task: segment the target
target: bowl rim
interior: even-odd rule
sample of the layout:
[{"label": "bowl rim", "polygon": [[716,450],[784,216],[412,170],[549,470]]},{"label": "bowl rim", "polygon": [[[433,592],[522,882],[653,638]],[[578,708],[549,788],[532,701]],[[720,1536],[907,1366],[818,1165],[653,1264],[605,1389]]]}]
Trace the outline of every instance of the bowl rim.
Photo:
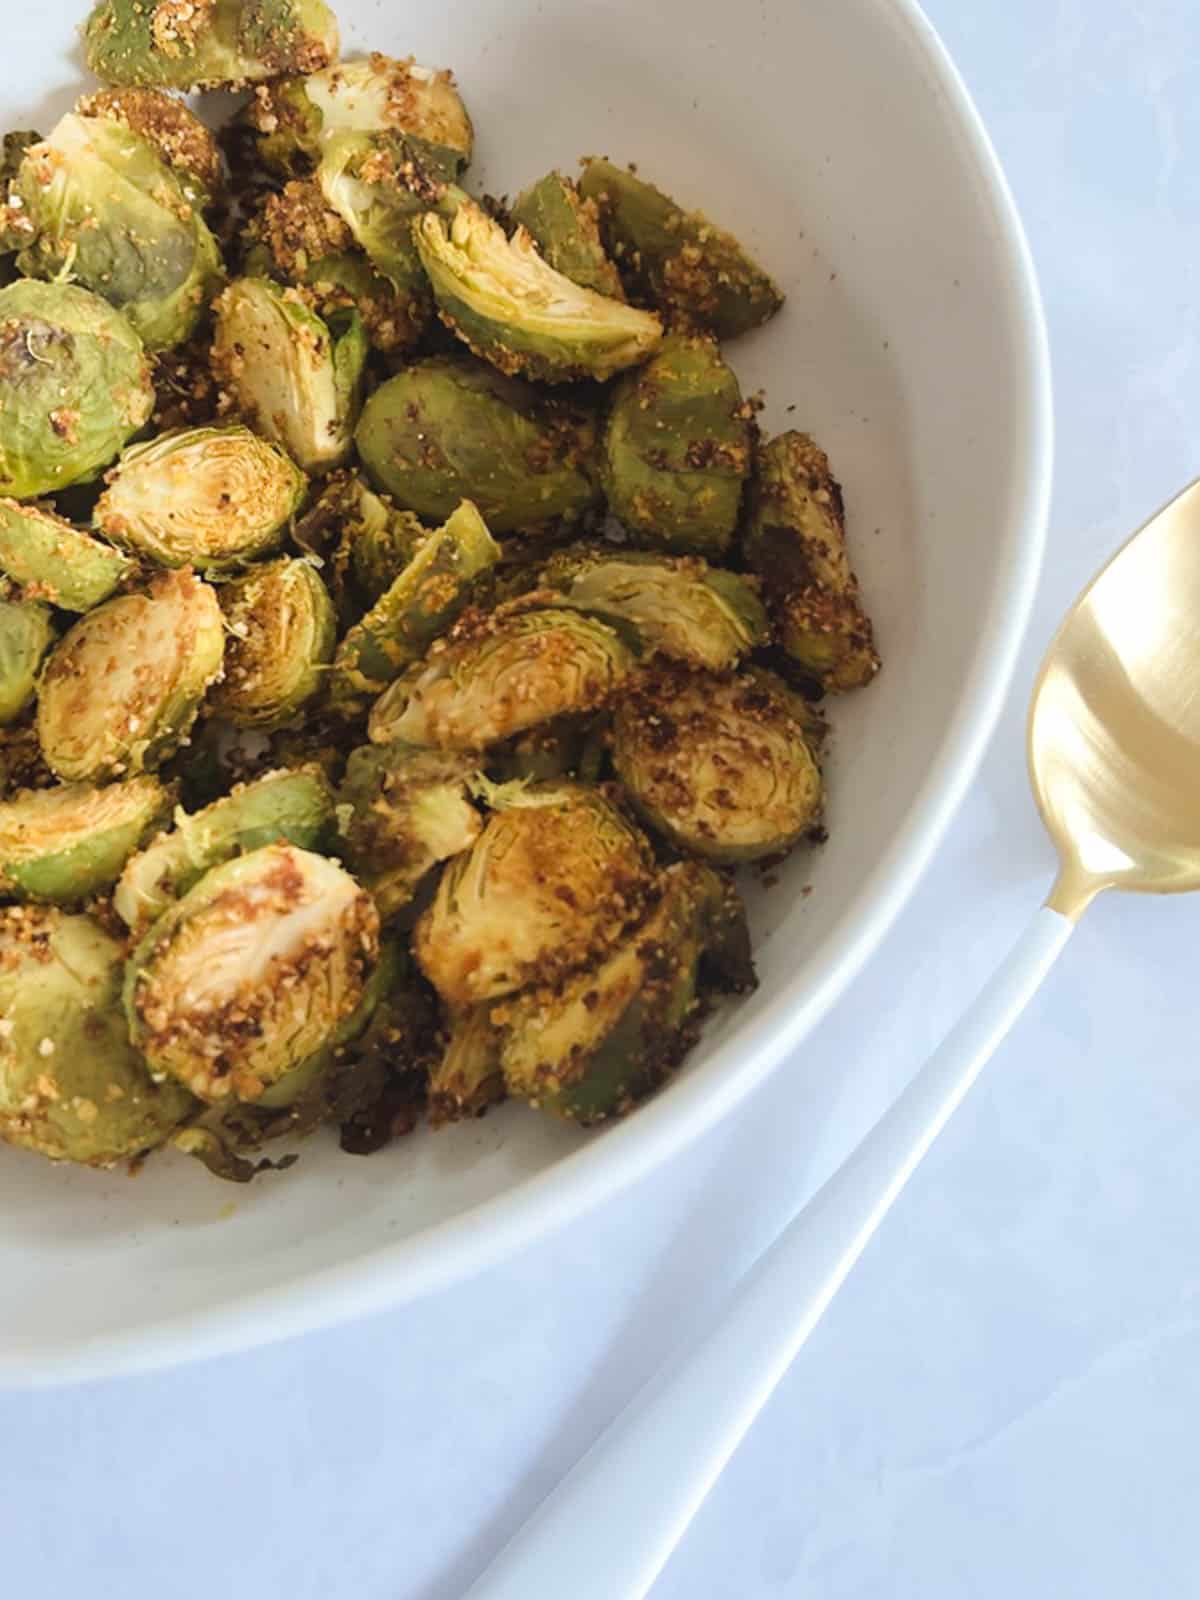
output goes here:
[{"label": "bowl rim", "polygon": [[773,1071],[841,997],[880,943],[918,883],[965,796],[1000,716],[1030,617],[1044,552],[1052,483],[1053,423],[1049,346],[1036,270],[1011,190],[972,97],[935,29],[915,0],[873,0],[913,40],[957,118],[987,197],[1008,271],[1011,315],[1019,345],[1010,527],[1013,566],[988,611],[959,706],[908,814],[870,877],[807,966],[805,994],[781,998],[761,1016],[735,1070],[700,1071],[675,1083],[670,1094],[641,1107],[637,1115],[502,1193],[401,1241],[341,1265],[304,1272],[267,1289],[237,1295],[199,1313],[175,1314],[126,1331],[0,1349],[0,1387],[28,1389],[143,1372],[272,1343],[369,1315],[439,1291],[498,1264],[639,1180],[709,1130]]}]

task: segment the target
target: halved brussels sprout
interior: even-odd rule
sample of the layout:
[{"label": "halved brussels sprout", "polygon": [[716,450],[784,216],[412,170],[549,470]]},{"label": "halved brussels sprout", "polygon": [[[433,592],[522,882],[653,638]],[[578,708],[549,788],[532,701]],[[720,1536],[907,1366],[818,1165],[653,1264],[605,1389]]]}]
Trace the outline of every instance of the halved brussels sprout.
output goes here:
[{"label": "halved brussels sprout", "polygon": [[368,346],[364,326],[355,312],[336,313],[329,323],[309,309],[299,291],[278,286],[268,279],[248,277],[233,282],[216,302],[216,331],[213,349],[214,367],[233,398],[236,408],[259,433],[281,446],[308,472],[322,472],[341,463],[349,453],[360,403]]},{"label": "halved brussels sprout", "polygon": [[442,1053],[429,1074],[429,1119],[434,1128],[458,1121],[481,1116],[489,1107],[503,1100],[506,1092],[500,1057],[501,1033],[491,1021],[489,1004],[483,1004],[453,1015],[449,1035]]},{"label": "halved brussels sprout", "polygon": [[156,89],[129,87],[103,90],[81,98],[74,109],[84,117],[115,121],[152,144],[163,162],[184,180],[186,198],[208,205],[223,188],[225,173],[224,162],[215,136],[180,99]]},{"label": "halved brussels sprout", "polygon": [[338,814],[346,864],[373,894],[381,915],[386,921],[407,905],[430,868],[471,848],[482,830],[480,815],[468,797],[468,784],[476,772],[475,763],[467,756],[397,745],[361,747],[351,755],[339,794]]},{"label": "halved brussels sprout", "polygon": [[780,309],[785,296],[733,236],[711,223],[701,212],[685,212],[671,198],[633,174],[601,159],[585,161],[580,186],[583,196],[598,203],[609,248],[632,284],[662,311],[707,329],[728,340],[763,324]]},{"label": "halved brussels sprout", "polygon": [[212,712],[237,726],[271,729],[289,721],[321,688],[325,669],[333,657],[336,638],[336,619],[332,600],[316,568],[305,558],[285,558],[259,566],[222,587],[220,598],[228,633],[224,676],[209,698]]},{"label": "halved brussels sprout", "polygon": [[103,1168],[161,1145],[194,1109],[193,1097],[175,1083],[157,1085],[130,1044],[120,1001],[124,949],[89,916],[65,914],[54,908],[11,907],[0,910],[0,1140],[54,1158]]},{"label": "halved brussels sprout", "polygon": [[414,949],[423,970],[448,1006],[470,1006],[535,984],[550,984],[614,943],[641,913],[652,876],[649,846],[638,830],[597,790],[561,783],[535,786],[511,785],[504,795],[492,794],[492,804],[507,803],[490,819],[470,852],[454,859],[444,873],[434,900],[415,927]]},{"label": "halved brussels sprout", "polygon": [[27,152],[15,185],[36,235],[21,254],[19,265],[28,276],[54,280],[67,275],[124,312],[150,350],[167,348],[188,339],[224,275],[219,247],[200,214],[199,198],[164,162],[153,144],[117,121],[71,113],[61,119],[47,139]]},{"label": "halved brussels sprout", "polygon": [[0,568],[30,599],[41,599],[68,611],[85,612],[109,597],[134,567],[126,556],[63,519],[48,507],[0,499]]},{"label": "halved brussels sprout", "polygon": [[540,724],[488,753],[487,776],[501,785],[517,781],[542,782],[571,778],[587,783],[599,782],[607,762],[607,718],[600,716],[571,716]]},{"label": "halved brussels sprout", "polygon": [[463,501],[441,529],[426,535],[413,557],[363,619],[348,632],[338,648],[331,691],[336,702],[346,705],[358,697],[377,695],[408,666],[421,658],[435,639],[442,635],[467,606],[471,580],[499,559],[501,553],[474,505]]},{"label": "halved brussels sprout", "polygon": [[139,936],[210,869],[236,856],[284,839],[304,849],[317,850],[333,840],[334,806],[331,788],[317,772],[282,770],[234,787],[231,792],[195,814],[176,811],[174,828],[161,834],[126,863],[113,897],[114,908],[134,934]]},{"label": "halved brussels sprout", "polygon": [[432,285],[442,319],[472,351],[509,375],[522,375],[553,383],[589,378],[601,381],[648,358],[662,342],[662,323],[657,317],[575,283],[541,258],[530,234],[519,226],[512,238],[474,202],[464,198],[450,223],[433,211],[426,212],[413,227],[419,254]]},{"label": "halved brussels sprout", "polygon": [[870,620],[864,611],[846,547],[844,504],[841,489],[830,469],[828,458],[809,436],[793,431],[777,436],[758,450],[742,543],[747,560],[762,576],[769,593],[773,596],[781,643],[785,651],[827,690],[848,690],[868,683],[881,667]]},{"label": "halved brussels sprout", "polygon": [[65,782],[101,780],[156,768],[171,755],[188,733],[206,691],[221,673],[224,648],[223,618],[215,591],[188,572],[164,573],[144,592],[113,598],[75,623],[53,650],[42,677],[36,714],[39,738],[47,763]]},{"label": "halved brussels sprout", "polygon": [[805,738],[804,721],[793,696],[779,680],[758,669],[722,676],[662,665],[641,679],[615,709],[612,752],[619,777],[645,820],[680,848],[711,861],[737,863],[783,854],[818,824],[822,801],[821,775]]},{"label": "halved brussels sprout", "polygon": [[133,1041],[155,1073],[168,1074],[210,1104],[232,1097],[253,1101],[332,1040],[359,1005],[378,958],[378,916],[369,895],[335,862],[289,844],[276,842],[211,870],[156,922],[129,959],[124,998]]},{"label": "halved brussels sprout", "polygon": [[416,341],[429,325],[433,315],[433,296],[419,257],[413,233],[413,220],[444,195],[444,184],[424,172],[394,146],[352,133],[334,136],[325,150],[314,178],[326,205],[343,220],[357,244],[380,274],[394,287],[411,343]]},{"label": "halved brussels sprout", "polygon": [[592,710],[604,704],[633,668],[633,653],[617,631],[599,620],[569,610],[548,608],[490,616],[468,614],[469,627],[432,649],[428,659],[397,680],[376,702],[369,719],[369,737],[378,744],[397,740],[446,749],[479,750],[562,715]]},{"label": "halved brussels sprout", "polygon": [[589,474],[595,451],[595,428],[587,412],[539,397],[536,391],[471,359],[439,357],[416,363],[379,387],[367,402],[355,436],[359,453],[371,479],[400,505],[432,520],[444,521],[464,498],[474,502],[493,533],[548,531],[575,523],[597,503],[598,491]]},{"label": "halved brussels sprout", "polygon": [[627,298],[617,269],[606,253],[600,235],[596,203],[582,198],[574,182],[553,171],[523,192],[510,209],[511,221],[528,232],[546,263],[578,285],[610,298],[623,301]]},{"label": "halved brussels sprout", "polygon": [[156,778],[141,777],[100,787],[79,783],[26,792],[0,803],[0,894],[19,899],[68,905],[80,903],[113,887],[130,856],[170,815],[174,797]]},{"label": "halved brussels sprout", "polygon": [[83,31],[88,68],[106,83],[124,86],[143,85],[186,90],[235,86],[291,74],[317,71],[337,58],[340,44],[336,19],[324,0],[159,0],[96,0]]},{"label": "halved brussels sprout", "polygon": [[25,499],[59,490],[90,477],[113,460],[123,446],[149,420],[154,404],[154,391],[142,341],[125,316],[97,296],[74,285],[23,280],[0,290],[0,493]]},{"label": "halved brussels sprout", "polygon": [[0,596],[0,727],[5,727],[21,715],[34,698],[42,660],[55,638],[55,631],[48,607],[34,601],[13,600]]},{"label": "halved brussels sprout", "polygon": [[287,455],[242,425],[177,430],[129,448],[108,477],[108,486],[97,504],[94,520],[97,529],[118,545],[170,567],[193,566],[201,571],[219,573],[277,549],[282,541],[287,523],[303,503],[307,479]]},{"label": "halved brussels sprout", "polygon": [[541,575],[543,585],[563,596],[556,604],[568,605],[593,614],[618,618],[634,627],[645,652],[660,654],[714,670],[732,667],[739,657],[768,641],[768,620],[752,579],[711,566],[699,557],[668,558],[640,552],[594,549],[568,549],[553,556]]},{"label": "halved brussels sprout", "polygon": [[722,359],[717,344],[708,336],[672,334],[665,340],[659,354],[643,368],[622,381],[614,397],[605,434],[603,478],[611,512],[637,536],[668,549],[719,555],[728,548],[738,521],[743,484],[751,469],[752,409],[744,403],[736,376]]},{"label": "halved brussels sprout", "polygon": [[338,469],[324,481],[316,498],[295,524],[292,537],[296,546],[315,557],[329,573],[330,585],[342,620],[352,622],[378,601],[413,558],[428,532],[416,514],[397,509],[388,498],[375,493],[358,472]]},{"label": "halved brussels sprout", "polygon": [[33,239],[34,230],[20,197],[15,194],[14,185],[27,149],[42,142],[42,136],[37,132],[25,130],[6,133],[0,143],[0,268],[5,274],[4,283],[12,282],[18,275],[12,257]]}]

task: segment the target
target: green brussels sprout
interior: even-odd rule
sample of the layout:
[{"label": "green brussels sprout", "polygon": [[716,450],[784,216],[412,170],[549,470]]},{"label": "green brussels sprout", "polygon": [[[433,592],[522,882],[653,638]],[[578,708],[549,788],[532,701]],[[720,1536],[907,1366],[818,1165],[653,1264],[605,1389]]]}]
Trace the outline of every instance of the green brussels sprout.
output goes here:
[{"label": "green brussels sprout", "polygon": [[613,758],[620,778],[642,817],[681,849],[714,862],[737,863],[781,855],[818,826],[823,796],[820,772],[806,740],[804,719],[794,697],[778,679],[760,669],[722,676],[663,664],[643,677],[615,709],[613,728]]},{"label": "green brussels sprout", "polygon": [[238,86],[284,75],[317,71],[337,58],[340,44],[336,19],[324,0],[97,0],[83,29],[87,67],[105,83],[121,86],[145,86],[185,90]]},{"label": "green brussels sprout", "polygon": [[344,222],[356,244],[395,291],[409,344],[416,341],[429,326],[433,315],[433,295],[420,260],[413,234],[413,220],[444,195],[444,184],[428,176],[391,145],[352,133],[333,136],[325,150],[314,178],[325,204]]},{"label": "green brussels sprout", "polygon": [[74,110],[88,119],[107,119],[120,124],[152,145],[163,162],[183,180],[185,197],[207,206],[222,192],[225,176],[225,164],[215,136],[181,100],[160,90],[136,87],[106,89],[81,98]]},{"label": "green brussels sprout", "polygon": [[395,682],[374,705],[369,720],[369,737],[378,744],[397,740],[445,749],[480,750],[558,716],[589,711],[603,705],[633,669],[633,653],[617,631],[599,620],[564,609],[547,608],[490,617],[469,612],[467,626]]},{"label": "green brussels sprout", "polygon": [[784,295],[733,236],[711,223],[700,212],[685,212],[673,200],[643,180],[603,159],[586,160],[580,184],[582,195],[598,204],[608,247],[631,284],[664,314],[680,317],[690,324],[708,329],[722,339],[731,339],[767,322],[783,305]]},{"label": "green brussels sprout", "polygon": [[442,318],[474,353],[506,373],[556,383],[588,378],[602,380],[647,359],[662,342],[662,323],[657,317],[575,283],[542,259],[528,230],[518,227],[510,241],[502,228],[474,202],[464,198],[450,223],[433,211],[426,211],[414,225],[414,236]]},{"label": "green brussels sprout", "polygon": [[444,1048],[429,1074],[429,1113],[431,1125],[436,1128],[458,1121],[481,1116],[488,1108],[504,1099],[506,1093],[500,1058],[501,1032],[490,1020],[490,1005],[483,1004],[457,1013],[451,1018],[449,1035]]},{"label": "green brussels sprout", "polygon": [[395,745],[361,747],[352,753],[338,797],[339,822],[346,865],[373,894],[381,915],[386,921],[410,903],[421,881],[433,867],[471,848],[482,830],[480,815],[468,797],[468,785],[477,768],[468,756]]},{"label": "green brussels sprout", "polygon": [[0,290],[0,493],[23,499],[57,491],[91,476],[112,461],[128,440],[146,424],[154,407],[154,391],[142,341],[125,316],[91,293],[77,286],[22,280]]},{"label": "green brussels sprout", "polygon": [[55,908],[10,907],[0,910],[0,1139],[51,1158],[103,1168],[161,1145],[193,1110],[193,1098],[175,1083],[156,1084],[130,1044],[120,1004],[123,949],[90,916],[66,914]]},{"label": "green brussels sprout", "polygon": [[582,287],[613,299],[625,301],[625,293],[618,271],[605,252],[600,233],[596,203],[582,198],[574,182],[553,171],[523,192],[509,210],[512,223],[527,230],[547,264]]},{"label": "green brussels sprout", "polygon": [[274,843],[212,869],[156,922],[134,950],[127,967],[125,1002],[132,1040],[154,1072],[172,1076],[209,1104],[235,1098],[252,1102],[335,1039],[361,1002],[378,959],[378,917],[371,899],[336,862],[285,843]]},{"label": "green brussels sprout", "polygon": [[130,856],[170,815],[174,797],[156,778],[141,777],[101,787],[81,783],[28,791],[0,803],[0,894],[10,898],[72,906],[112,888]]},{"label": "green brussels sprout", "polygon": [[492,804],[506,804],[491,817],[471,851],[455,858],[444,872],[435,899],[416,924],[414,950],[421,967],[445,1003],[453,1007],[472,1006],[536,983],[548,985],[611,945],[640,914],[652,879],[650,848],[641,833],[599,791],[567,783],[536,786],[513,785],[503,794],[492,791]]},{"label": "green brussels sprout", "polygon": [[377,695],[407,667],[421,658],[434,640],[444,633],[467,606],[472,579],[499,559],[500,551],[474,505],[465,500],[440,529],[425,536],[413,557],[363,619],[346,634],[335,657],[332,692],[335,703],[350,704],[358,697]]},{"label": "green brussels sprout", "polygon": [[769,636],[767,616],[752,579],[714,567],[697,557],[664,557],[641,552],[600,549],[567,549],[553,556],[542,573],[542,585],[562,596],[553,603],[568,605],[595,615],[620,619],[635,629],[645,653],[657,653],[712,670],[732,667],[740,656],[765,643]]},{"label": "green brussels sprout", "polygon": [[34,601],[13,600],[0,597],[0,729],[14,722],[31,703],[35,695],[41,662],[55,638],[55,631],[48,607]]},{"label": "green brussels sprout", "polygon": [[474,502],[493,533],[549,531],[576,523],[597,503],[598,492],[589,474],[595,451],[595,431],[589,415],[577,409],[541,399],[533,390],[469,359],[438,357],[414,364],[378,388],[365,405],[355,438],[360,456],[374,485],[392,495],[398,504],[432,520],[444,521],[464,498]]},{"label": "green brussels sprout", "polygon": [[323,581],[309,559],[283,558],[257,567],[222,587],[220,599],[228,633],[224,676],[210,697],[211,712],[237,726],[273,729],[287,722],[321,689],[324,671],[333,656],[336,637],[336,620],[333,602]]},{"label": "green brussels sprout", "polygon": [[192,333],[223,276],[220,248],[199,212],[201,196],[166,165],[151,142],[117,121],[71,113],[61,119],[47,139],[27,152],[14,187],[35,230],[18,263],[27,276],[53,280],[67,275],[124,312],[151,351],[182,343]]},{"label": "green brussels sprout", "polygon": [[334,562],[355,592],[370,607],[380,600],[413,559],[427,536],[427,531],[415,513],[398,509],[385,498],[374,493],[361,478],[355,476],[343,500],[342,536]]},{"label": "green brussels sprout", "polygon": [[156,768],[175,751],[188,733],[207,689],[221,673],[224,647],[223,617],[215,591],[187,571],[159,575],[146,591],[111,599],[76,622],[52,650],[42,677],[37,706],[38,735],[47,763],[64,782],[98,781]]},{"label": "green brussels sprout", "polygon": [[722,359],[716,343],[705,335],[671,334],[654,360],[619,384],[610,410],[604,442],[603,480],[611,512],[637,536],[664,548],[719,556],[728,548],[738,521],[743,484],[751,469],[752,412],[743,400],[736,376]]},{"label": "green brussels sprout", "polygon": [[841,489],[830,469],[828,458],[809,436],[791,430],[760,446],[749,491],[742,547],[748,563],[760,573],[773,602],[780,639],[784,651],[826,690],[841,691],[863,686],[881,668],[870,620],[862,607],[857,580],[852,571],[846,545],[844,505]]},{"label": "green brussels sprout", "polygon": [[0,569],[30,598],[41,599],[68,611],[85,612],[109,597],[132,570],[133,565],[126,556],[63,519],[48,507],[0,498]]},{"label": "green brussels sprout", "polygon": [[96,528],[117,545],[169,567],[193,566],[202,572],[221,573],[279,548],[289,519],[298,511],[306,491],[306,478],[288,456],[243,425],[177,430],[129,448],[110,474],[93,516]]},{"label": "green brussels sprout", "polygon": [[298,290],[281,287],[264,278],[245,277],[233,282],[217,300],[213,366],[233,397],[237,410],[265,437],[282,446],[305,471],[318,473],[342,463],[350,452],[369,348],[363,324],[355,312],[336,313],[329,323],[309,309]]},{"label": "green brussels sprout", "polygon": [[160,835],[127,861],[113,896],[114,908],[135,935],[139,936],[212,868],[236,856],[284,839],[306,850],[318,850],[333,839],[334,805],[331,789],[318,773],[306,771],[279,771],[233,788],[231,792],[195,814],[176,811],[174,828]]}]

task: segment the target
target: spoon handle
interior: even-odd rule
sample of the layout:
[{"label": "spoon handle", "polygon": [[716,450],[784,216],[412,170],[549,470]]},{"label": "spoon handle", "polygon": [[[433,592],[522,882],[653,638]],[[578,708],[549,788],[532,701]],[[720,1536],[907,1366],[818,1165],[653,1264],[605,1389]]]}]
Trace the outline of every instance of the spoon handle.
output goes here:
[{"label": "spoon handle", "polygon": [[464,1600],[639,1600],[646,1595],[717,1477],[836,1293],[901,1190],[985,1064],[1043,981],[1073,930],[1074,922],[1044,907],[968,1012],[864,1141],[749,1271],[707,1331],[654,1376],[602,1435],[472,1588]]}]

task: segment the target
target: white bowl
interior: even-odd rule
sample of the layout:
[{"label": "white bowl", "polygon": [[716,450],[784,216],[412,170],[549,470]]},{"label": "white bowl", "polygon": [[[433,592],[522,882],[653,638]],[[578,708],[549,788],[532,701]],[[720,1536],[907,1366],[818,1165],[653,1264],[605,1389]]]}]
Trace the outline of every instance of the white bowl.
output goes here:
[{"label": "white bowl", "polygon": [[[740,6],[695,0],[453,0],[434,6],[338,1],[347,53],[373,48],[455,67],[480,135],[473,183],[499,193],[590,152],[640,162],[648,176],[729,226],[752,246],[788,290],[789,306],[766,330],[729,348],[747,391],[767,390],[766,427],[804,426],[824,443],[846,488],[853,550],[887,663],[874,687],[837,705],[828,847],[791,861],[779,886],[754,898],[761,991],[719,1015],[679,1079],[624,1124],[590,1138],[517,1106],[436,1136],[423,1132],[366,1161],[315,1140],[290,1175],[227,1189],[183,1157],[153,1161],[138,1179],[57,1168],[16,1151],[0,1150],[0,1381],[25,1384],[135,1369],[267,1340],[422,1294],[476,1270],[607,1197],[713,1123],[790,1052],[849,983],[911,891],[971,777],[1004,695],[1038,571],[1048,501],[1051,434],[1047,353],[1034,276],[1009,194],[973,107],[932,31],[910,0],[771,0]],[[45,128],[82,87],[74,30],[85,0],[53,0],[6,17],[5,126]]]}]

